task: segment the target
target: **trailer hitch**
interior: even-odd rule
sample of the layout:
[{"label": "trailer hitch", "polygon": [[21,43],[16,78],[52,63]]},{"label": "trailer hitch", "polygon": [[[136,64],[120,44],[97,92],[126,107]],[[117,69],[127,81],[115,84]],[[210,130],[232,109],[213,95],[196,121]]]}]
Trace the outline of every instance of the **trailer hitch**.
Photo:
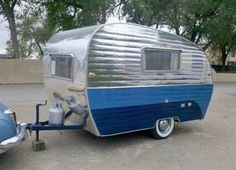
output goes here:
[{"label": "trailer hitch", "polygon": [[[35,125],[39,125],[40,124],[39,119],[40,107],[42,106],[46,106],[47,104],[47,99],[44,104],[36,104],[36,120]],[[39,130],[36,130],[36,141],[39,141]]]},{"label": "trailer hitch", "polygon": [[[28,123],[26,129],[28,129],[30,134],[31,134],[34,129],[33,127],[35,126],[39,126],[40,124],[40,108],[41,106],[45,106],[47,105],[47,101],[46,99],[45,103],[41,104],[40,102],[40,104],[36,104],[35,109],[36,107],[36,120],[34,124]],[[39,130],[35,130],[36,132],[36,139],[32,141],[32,147],[34,151],[38,151],[45,150],[46,148],[45,142],[43,140],[39,139]]]},{"label": "trailer hitch", "polygon": [[[34,131],[36,132],[36,136],[35,140],[32,141],[32,147],[34,151],[41,151],[46,149],[46,147],[45,142],[41,139],[39,137],[39,132],[41,131],[45,131],[62,130],[75,130],[84,129],[84,128],[86,125],[86,120],[88,117],[88,112],[84,113],[82,118],[83,118],[82,124],[74,125],[63,125],[65,124],[59,125],[50,125],[48,120],[46,121],[40,122],[40,107],[42,106],[46,106],[47,104],[47,100],[42,104],[36,104],[35,109],[36,107],[36,119],[35,123],[28,123],[26,129],[29,130],[30,134]],[[72,109],[65,114],[65,120],[73,113]]]}]

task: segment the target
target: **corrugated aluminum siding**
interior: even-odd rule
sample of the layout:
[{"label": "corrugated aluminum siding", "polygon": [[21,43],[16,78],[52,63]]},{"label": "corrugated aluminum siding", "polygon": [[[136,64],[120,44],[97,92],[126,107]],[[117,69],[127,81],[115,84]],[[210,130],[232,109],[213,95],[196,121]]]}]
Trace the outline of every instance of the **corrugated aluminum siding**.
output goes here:
[{"label": "corrugated aluminum siding", "polygon": [[[96,32],[91,41],[89,49],[88,60],[88,72],[96,73],[95,77],[88,78],[88,87],[99,87],[122,86],[156,85],[165,84],[191,84],[189,83],[197,84],[206,82],[206,71],[207,59],[202,50],[190,42],[181,37],[168,33],[154,29],[142,26],[131,24],[109,24],[103,26]],[[142,48],[146,48],[144,47],[152,48],[177,50],[181,50],[180,70],[177,72],[164,72],[148,73],[143,71],[142,66]]]}]

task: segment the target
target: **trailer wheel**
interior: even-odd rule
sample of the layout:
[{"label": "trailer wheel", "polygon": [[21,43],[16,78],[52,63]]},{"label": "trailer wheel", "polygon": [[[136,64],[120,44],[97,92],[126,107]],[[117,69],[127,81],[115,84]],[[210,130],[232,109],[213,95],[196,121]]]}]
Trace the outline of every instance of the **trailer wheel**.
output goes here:
[{"label": "trailer wheel", "polygon": [[170,118],[166,119],[161,119],[156,121],[155,126],[151,131],[152,136],[156,139],[164,139],[168,137],[172,132],[174,128],[174,118]]}]

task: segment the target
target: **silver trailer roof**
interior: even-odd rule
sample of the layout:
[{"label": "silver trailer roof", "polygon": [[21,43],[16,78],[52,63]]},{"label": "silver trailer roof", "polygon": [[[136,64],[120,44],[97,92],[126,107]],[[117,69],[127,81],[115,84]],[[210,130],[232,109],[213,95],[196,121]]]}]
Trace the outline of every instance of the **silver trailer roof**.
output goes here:
[{"label": "silver trailer roof", "polygon": [[[74,81],[79,82],[87,87],[128,86],[153,85],[164,84],[206,83],[207,79],[206,75],[208,62],[204,52],[197,46],[191,42],[179,36],[161,31],[148,27],[134,24],[122,23],[116,23],[114,24],[109,24],[99,25],[82,28],[66,31],[62,31],[54,35],[48,42],[45,51],[45,56],[52,54],[66,54],[72,55],[75,59]],[[142,71],[142,48],[151,48],[177,50],[181,50],[181,62],[180,60],[181,70],[178,72],[158,72],[150,74]],[[93,72],[96,76],[92,78],[87,77],[88,72]]]}]

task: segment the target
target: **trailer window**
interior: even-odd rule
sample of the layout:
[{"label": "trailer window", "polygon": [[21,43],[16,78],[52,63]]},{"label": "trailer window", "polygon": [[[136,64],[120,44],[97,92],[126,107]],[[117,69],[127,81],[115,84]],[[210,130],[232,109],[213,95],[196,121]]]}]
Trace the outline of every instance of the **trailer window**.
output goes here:
[{"label": "trailer window", "polygon": [[143,67],[144,71],[175,71],[179,70],[180,52],[180,51],[156,49],[152,48],[145,48],[143,51],[143,58],[142,56],[143,62]]},{"label": "trailer window", "polygon": [[51,65],[50,69],[51,75],[61,78],[68,79],[72,79],[72,56],[68,55],[51,55]]}]

